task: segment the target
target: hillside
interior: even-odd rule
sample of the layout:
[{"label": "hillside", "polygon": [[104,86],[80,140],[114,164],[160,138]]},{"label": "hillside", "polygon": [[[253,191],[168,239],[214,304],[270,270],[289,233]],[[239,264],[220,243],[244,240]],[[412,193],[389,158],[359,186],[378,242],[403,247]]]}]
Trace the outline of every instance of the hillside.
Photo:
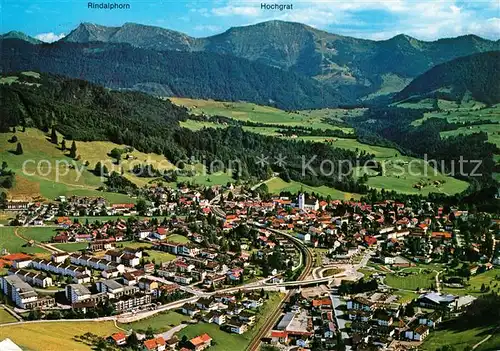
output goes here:
[{"label": "hillside", "polygon": [[[500,42],[487,40],[473,35],[438,40],[431,42],[421,41],[405,35],[398,35],[388,40],[378,41],[360,39],[333,34],[318,30],[303,24],[283,21],[270,21],[248,26],[231,28],[223,33],[205,38],[194,38],[181,33],[162,28],[128,23],[120,27],[106,27],[87,23],[81,24],[62,41],[84,43],[92,41],[99,41],[111,43],[127,43],[136,47],[161,50],[206,51],[235,56],[303,74],[336,86],[356,86],[355,95],[362,96],[383,88],[385,93],[395,92],[403,89],[405,79],[415,77],[436,65],[458,57],[486,51],[496,50],[500,49]],[[383,75],[392,77],[391,81],[402,81],[394,86],[384,86]]]},{"label": "hillside", "polygon": [[[299,74],[287,72],[277,68],[240,58],[208,52],[164,51],[160,52],[148,49],[141,49],[128,44],[96,43],[84,44],[61,42],[51,44],[33,45],[20,40],[3,40],[1,47],[1,72],[10,72],[32,70],[60,74],[71,77],[84,79],[110,88],[136,90],[163,96],[175,96],[236,101],[240,100],[275,106],[285,109],[301,109],[325,106],[335,106],[346,101],[333,87],[325,87],[315,80]],[[106,30],[92,35],[92,39],[105,37]]]},{"label": "hillside", "polygon": [[[36,75],[33,71],[30,75],[22,74],[0,78],[0,132],[7,132],[14,126],[36,127],[47,132],[53,127],[66,138],[77,142],[96,141],[107,141],[122,145],[128,145],[142,152],[163,155],[174,164],[193,164],[193,159],[202,161],[211,170],[203,176],[222,171],[235,172],[239,179],[267,179],[273,171],[282,173],[291,179],[313,186],[327,185],[349,193],[364,193],[368,188],[351,176],[340,176],[341,168],[332,170],[333,174],[325,174],[319,171],[322,160],[358,162],[363,163],[372,158],[369,154],[355,152],[318,143],[299,143],[247,132],[240,127],[233,127],[215,130],[203,129],[195,131],[180,127],[179,122],[186,120],[190,117],[186,109],[174,105],[170,102],[137,92],[121,92],[109,90],[81,80],[68,79],[46,74]],[[269,162],[265,168],[257,160],[263,155],[282,155],[287,160],[286,169]],[[309,169],[303,170],[303,157],[312,160]],[[184,176],[187,172],[178,175]]]},{"label": "hillside", "polygon": [[466,94],[470,93],[475,100],[490,104],[494,104],[500,102],[500,86],[498,83],[500,80],[500,51],[494,51],[462,57],[436,66],[418,77],[393,98],[397,101],[408,99],[417,100],[431,97],[440,98],[445,98],[449,100],[461,100]]}]

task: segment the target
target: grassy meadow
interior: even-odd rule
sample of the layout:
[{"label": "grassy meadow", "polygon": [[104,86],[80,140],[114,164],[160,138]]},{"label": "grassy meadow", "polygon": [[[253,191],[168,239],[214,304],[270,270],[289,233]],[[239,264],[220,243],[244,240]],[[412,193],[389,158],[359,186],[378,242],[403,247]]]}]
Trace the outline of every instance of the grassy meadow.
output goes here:
[{"label": "grassy meadow", "polygon": [[129,323],[119,323],[119,327],[128,330],[132,329],[139,333],[145,333],[150,326],[153,329],[154,333],[162,333],[168,331],[173,327],[190,320],[190,318],[186,316],[173,311],[167,311],[165,312],[159,313],[149,318],[143,319],[135,322]]},{"label": "grassy meadow", "polygon": [[314,193],[319,194],[325,197],[329,196],[333,199],[345,200],[349,200],[352,198],[359,199],[360,195],[351,193],[343,192],[336,189],[332,188],[326,186],[314,187],[294,181],[286,182],[279,177],[275,177],[265,182],[269,189],[270,193],[278,194],[283,191],[288,191],[292,193],[297,193],[302,191],[310,193]]},{"label": "grassy meadow", "polygon": [[112,321],[100,322],[91,321],[87,322],[79,322],[73,321],[71,322],[61,322],[35,323],[0,327],[0,339],[2,340],[8,337],[23,349],[35,351],[57,351],[61,350],[82,351],[89,351],[93,348],[74,338],[89,332],[98,336],[107,337],[116,332],[120,331]]},{"label": "grassy meadow", "polygon": [[289,126],[299,126],[308,127],[316,129],[341,129],[347,132],[353,132],[352,128],[343,128],[329,124],[324,122],[324,112],[312,111],[308,112],[298,111],[289,112],[268,106],[257,105],[252,103],[242,102],[225,102],[210,100],[205,100],[182,98],[169,98],[174,104],[186,107],[194,114],[200,115],[202,114],[214,116],[215,115],[224,116],[242,121],[249,121],[261,123],[265,123],[270,125],[277,124]]}]

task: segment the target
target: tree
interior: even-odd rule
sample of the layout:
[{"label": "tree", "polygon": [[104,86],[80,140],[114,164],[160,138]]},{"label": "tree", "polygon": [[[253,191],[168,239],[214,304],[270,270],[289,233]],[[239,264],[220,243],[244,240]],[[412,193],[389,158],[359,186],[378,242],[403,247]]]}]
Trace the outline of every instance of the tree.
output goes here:
[{"label": "tree", "polygon": [[6,161],[3,161],[2,163],[1,170],[3,171],[8,168],[8,165]]},{"label": "tree", "polygon": [[77,149],[75,141],[73,141],[71,146],[69,156],[72,158],[76,158]]},{"label": "tree", "polygon": [[56,130],[54,126],[52,126],[51,133],[51,141],[52,143],[57,145],[58,143],[58,139]]},{"label": "tree", "polygon": [[94,171],[94,174],[98,176],[105,176],[109,174],[109,172],[108,168],[99,161],[96,164]]},{"label": "tree", "polygon": [[17,155],[21,155],[23,154],[23,150],[22,145],[20,142],[17,145],[15,154],[16,153]]},{"label": "tree", "polygon": [[136,204],[136,209],[141,215],[145,213],[147,209],[147,205],[145,200],[143,199],[139,199]]},{"label": "tree", "polygon": [[0,207],[6,207],[7,201],[7,194],[5,192],[1,192],[0,195]]},{"label": "tree", "polygon": [[128,336],[127,341],[127,345],[131,347],[133,349],[137,348],[138,344],[139,346],[139,341],[136,333],[134,331]]},{"label": "tree", "polygon": [[146,340],[153,339],[154,337],[154,332],[151,326],[148,326],[147,330],[146,331],[145,336]]}]

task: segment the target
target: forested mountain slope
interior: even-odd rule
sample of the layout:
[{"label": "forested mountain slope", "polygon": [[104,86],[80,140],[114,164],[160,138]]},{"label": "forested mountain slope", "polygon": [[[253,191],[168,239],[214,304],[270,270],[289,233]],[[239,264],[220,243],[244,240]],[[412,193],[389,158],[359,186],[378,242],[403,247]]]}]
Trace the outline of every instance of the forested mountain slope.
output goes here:
[{"label": "forested mountain slope", "polygon": [[256,62],[230,56],[206,52],[158,51],[137,48],[127,44],[90,43],[82,44],[61,42],[52,44],[33,45],[21,40],[3,40],[1,47],[1,71],[8,72],[30,70],[52,73],[88,80],[115,89],[133,89],[164,96],[175,96],[199,98],[208,98],[233,101],[242,100],[289,109],[300,109],[331,106],[347,102],[333,87],[325,87],[315,80],[296,73],[288,72]]},{"label": "forested mountain slope", "polygon": [[415,79],[408,86],[394,97],[397,101],[410,98],[442,97],[453,100],[461,100],[465,93],[470,92],[474,99],[480,101],[490,104],[500,103],[500,51],[494,51],[462,57],[436,66]]},{"label": "forested mountain slope", "polygon": [[[112,91],[81,80],[67,79],[57,76],[43,74],[39,76],[18,74],[16,83],[0,85],[0,131],[7,132],[11,127],[20,125],[31,126],[47,131],[53,126],[61,133],[70,139],[79,140],[102,140],[129,145],[143,152],[153,152],[164,155],[174,163],[181,161],[187,162],[193,157],[208,164],[216,160],[228,167],[229,163],[238,164],[237,176],[246,179],[253,177],[260,179],[268,179],[273,171],[280,172],[283,176],[312,185],[327,185],[352,193],[364,193],[368,188],[350,176],[337,177],[337,171],[347,173],[344,164],[331,174],[323,174],[319,170],[322,160],[330,160],[336,164],[340,161],[362,162],[371,159],[371,155],[361,154],[347,150],[335,148],[325,144],[291,141],[245,132],[240,127],[232,127],[225,129],[205,129],[195,132],[179,127],[179,121],[189,118],[187,111],[168,102],[140,92],[124,92]],[[282,155],[287,161],[286,168],[276,167],[271,161],[278,155]],[[259,164],[258,159],[264,155],[270,158],[268,164]],[[306,160],[313,159],[309,168],[303,170],[303,156]]]}]

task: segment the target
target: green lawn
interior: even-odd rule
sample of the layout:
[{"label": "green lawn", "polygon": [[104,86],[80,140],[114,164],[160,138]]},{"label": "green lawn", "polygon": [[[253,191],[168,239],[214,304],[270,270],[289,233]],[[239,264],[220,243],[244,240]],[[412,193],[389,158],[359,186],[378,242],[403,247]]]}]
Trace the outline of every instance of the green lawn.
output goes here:
[{"label": "green lawn", "polygon": [[415,299],[419,297],[419,294],[413,293],[414,292],[402,291],[398,291],[394,293],[400,297],[398,301],[400,303],[408,303]]},{"label": "green lawn", "polygon": [[145,251],[148,256],[144,255],[142,256],[146,259],[149,259],[150,261],[154,260],[155,264],[159,264],[163,262],[173,261],[176,257],[176,256],[172,254],[160,251],[154,250],[149,250]]},{"label": "green lawn", "polygon": [[435,272],[429,273],[425,273],[421,273],[411,274],[407,276],[400,276],[396,274],[387,274],[385,279],[385,283],[390,286],[397,289],[411,290],[413,291],[419,289],[429,289],[431,286],[431,284],[435,285]]},{"label": "green lawn", "polygon": [[73,252],[83,250],[87,248],[88,247],[88,243],[83,242],[79,242],[77,243],[71,243],[53,244],[53,245],[58,248],[64,251],[69,252]]},{"label": "green lawn", "polygon": [[0,324],[4,324],[16,322],[17,320],[16,318],[12,316],[9,312],[2,308],[0,308]]},{"label": "green lawn", "polygon": [[173,234],[169,236],[168,235],[167,240],[170,241],[177,243],[181,243],[182,244],[190,242],[190,240],[185,236],[177,234]]},{"label": "green lawn", "polygon": [[423,118],[413,121],[411,125],[417,126],[422,124],[426,120],[432,118],[440,118],[445,119],[449,122],[456,123],[470,122],[484,120],[498,121],[500,118],[500,105],[497,105],[482,109],[478,109],[485,104],[478,102],[469,104],[459,108],[456,104],[440,100],[439,102],[440,108],[444,111],[436,111],[425,113]]},{"label": "green lawn", "polygon": [[[103,185],[101,179],[92,173],[96,160],[112,161],[107,154],[115,147],[121,147],[121,145],[105,142],[77,142],[77,154],[82,158],[77,162],[68,157],[66,152],[61,151],[57,146],[51,143],[42,131],[32,128],[27,128],[25,132],[18,131],[16,135],[23,148],[23,155],[15,155],[12,151],[16,148],[16,143],[9,143],[8,140],[12,137],[13,133],[0,133],[0,158],[7,163],[9,168],[16,172],[16,179],[14,187],[9,190],[9,195],[18,198],[34,198],[41,197],[52,200],[59,196],[102,196],[112,203],[132,202],[128,196],[122,194],[102,192],[95,190]],[[162,156],[151,154],[145,154],[134,151],[133,155],[138,159],[151,159],[155,161],[162,161],[166,169],[173,166]],[[86,160],[90,162],[89,167],[82,166]],[[75,167],[82,171],[80,176]],[[33,161],[24,164],[26,160]],[[59,135],[59,142],[63,137]],[[67,141],[68,147],[71,142]]]},{"label": "green lawn", "polygon": [[160,313],[153,316],[153,317],[126,324],[120,323],[119,324],[120,327],[127,330],[132,329],[139,333],[143,333],[150,327],[153,329],[154,333],[162,333],[171,329],[172,327],[188,321],[190,320],[190,318],[176,312],[170,311]]},{"label": "green lawn", "polygon": [[49,252],[36,246],[28,247],[23,247],[26,243],[24,240],[18,237],[14,234],[17,227],[0,227],[0,250],[5,249],[10,253],[16,253],[21,252],[29,254],[33,254],[40,253],[46,254]]},{"label": "green lawn", "polygon": [[214,324],[200,323],[194,325],[190,325],[182,330],[177,334],[180,339],[184,334],[190,339],[207,332],[213,339],[214,345],[209,349],[212,351],[244,351],[255,334],[265,322],[267,317],[269,316],[279,303],[281,298],[281,295],[277,293],[270,293],[270,297],[260,309],[257,315],[257,321],[255,325],[245,333],[241,335],[233,334],[222,331],[219,326]]},{"label": "green lawn", "polygon": [[396,155],[400,155],[400,153],[395,149],[379,146],[370,145],[362,143],[355,139],[339,138],[333,137],[307,136],[303,136],[292,140],[301,140],[313,142],[326,143],[333,147],[351,150],[352,151],[364,151],[368,154],[372,154],[376,157],[382,159],[393,157]]},{"label": "green lawn", "polygon": [[[431,331],[430,335],[421,346],[421,350],[428,351],[434,351],[446,345],[451,345],[457,350],[463,350],[467,347],[473,346],[485,338],[491,332],[491,328],[483,327],[485,328],[476,328],[464,330],[440,329],[442,330]],[[500,346],[498,334],[496,337],[491,340],[490,345],[493,348],[488,348],[488,344],[484,345],[476,350],[491,351],[497,350]]]}]

